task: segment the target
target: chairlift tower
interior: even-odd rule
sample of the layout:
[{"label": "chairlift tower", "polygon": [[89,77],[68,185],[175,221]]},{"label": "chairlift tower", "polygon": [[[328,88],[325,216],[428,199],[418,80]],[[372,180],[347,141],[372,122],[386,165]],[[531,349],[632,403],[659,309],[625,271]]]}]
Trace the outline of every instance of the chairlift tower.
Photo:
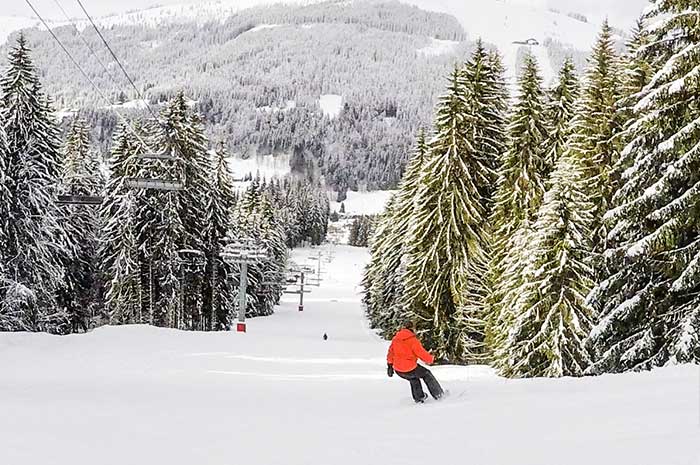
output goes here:
[{"label": "chairlift tower", "polygon": [[[284,294],[294,294],[299,295],[299,300],[298,311],[304,311],[304,293],[310,293],[311,291],[305,289],[305,274],[304,270],[300,269],[293,269],[289,271],[294,274],[296,279],[294,284],[298,285],[299,289],[295,291],[285,291]],[[296,283],[297,279],[300,282]]]},{"label": "chairlift tower", "polygon": [[239,295],[238,321],[236,327],[237,332],[246,332],[247,287],[248,275],[248,266],[268,259],[269,257],[265,249],[253,240],[245,239],[229,244],[219,256],[227,263],[241,266],[240,267]]}]

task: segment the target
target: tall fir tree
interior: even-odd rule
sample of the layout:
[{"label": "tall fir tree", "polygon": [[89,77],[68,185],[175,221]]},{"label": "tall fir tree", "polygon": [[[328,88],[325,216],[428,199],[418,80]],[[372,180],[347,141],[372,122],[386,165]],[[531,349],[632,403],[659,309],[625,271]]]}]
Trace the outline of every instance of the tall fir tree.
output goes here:
[{"label": "tall fir tree", "polygon": [[593,374],[647,369],[674,363],[698,363],[700,359],[700,241],[698,235],[698,211],[700,204],[698,193],[700,160],[698,132],[700,113],[697,106],[699,80],[697,69],[700,64],[700,29],[696,20],[700,14],[700,8],[694,2],[659,0],[649,9],[648,45],[640,47],[636,59],[653,65],[656,74],[636,97],[633,120],[627,131],[629,141],[623,155],[633,162],[624,172],[621,187],[614,199],[615,206],[605,215],[611,226],[605,272],[589,299],[602,317],[588,340],[595,362],[589,371]]},{"label": "tall fir tree", "polygon": [[105,195],[101,211],[103,226],[98,254],[103,272],[106,289],[105,294],[105,306],[107,316],[110,322],[120,324],[149,323],[148,306],[144,305],[144,291],[142,287],[136,224],[137,200],[145,194],[132,189],[127,185],[128,179],[136,177],[138,172],[138,154],[148,152],[141,142],[143,137],[133,133],[140,131],[140,125],[135,125],[133,130],[125,124],[120,124],[115,132],[110,159],[110,175],[105,190]]},{"label": "tall fir tree", "polygon": [[588,262],[590,246],[590,229],[593,219],[594,206],[588,199],[585,184],[586,180],[579,159],[565,155],[560,159],[549,183],[549,187],[522,255],[526,264],[523,268],[524,280],[511,300],[513,304],[512,317],[505,342],[495,352],[496,364],[503,375],[510,377],[541,377],[582,376],[589,363],[589,356],[584,344],[594,321],[593,312],[585,302],[585,298],[592,285],[592,271]]},{"label": "tall fir tree", "polygon": [[498,188],[495,195],[495,206],[491,219],[495,236],[489,272],[489,286],[487,340],[488,349],[493,351],[498,342],[503,339],[508,319],[506,313],[512,309],[505,295],[522,284],[523,274],[518,264],[524,234],[534,221],[544,195],[547,177],[551,169],[545,153],[548,130],[545,111],[545,95],[537,63],[532,55],[527,54],[519,81],[519,96],[513,112],[508,130],[509,138],[508,148],[503,157],[499,173]]},{"label": "tall fir tree", "polygon": [[205,236],[207,255],[207,264],[203,310],[208,322],[207,326],[209,330],[222,330],[228,328],[230,317],[233,311],[233,291],[229,277],[232,271],[225,261],[221,259],[220,254],[225,246],[225,241],[229,234],[232,224],[232,217],[234,205],[234,192],[233,177],[230,171],[225,145],[221,143],[211,163],[216,167],[212,174],[211,185],[211,190],[208,201]]},{"label": "tall fir tree", "polygon": [[59,131],[49,100],[44,94],[24,36],[20,35],[16,44],[9,53],[9,67],[0,79],[0,103],[6,140],[2,178],[6,193],[1,200],[7,203],[0,208],[4,215],[0,232],[0,260],[6,267],[5,281],[0,284],[0,318],[6,330],[24,330],[64,332],[69,330],[66,314],[57,302],[56,293],[64,278],[63,264],[70,255],[63,232],[58,222],[55,202],[60,174],[60,154]]},{"label": "tall fir tree", "polygon": [[566,58],[559,73],[558,83],[549,93],[546,108],[546,115],[548,131],[545,143],[545,155],[547,164],[551,171],[566,150],[568,138],[570,137],[571,123],[575,114],[576,105],[580,88],[575,66],[571,58]]},{"label": "tall fir tree", "polygon": [[519,95],[508,130],[509,138],[508,148],[503,157],[499,171],[498,188],[494,198],[495,202],[492,222],[494,226],[498,244],[496,247],[498,254],[503,251],[506,242],[523,223],[532,222],[544,196],[546,177],[550,169],[545,158],[544,147],[547,131],[544,109],[544,92],[538,66],[533,55],[527,55],[519,82]]},{"label": "tall fir tree", "polygon": [[495,176],[497,131],[492,125],[499,111],[493,105],[497,98],[497,81],[489,62],[488,53],[480,43],[463,70],[455,70],[450,79],[447,94],[439,103],[436,119],[436,136],[430,146],[430,154],[423,167],[414,218],[414,228],[408,240],[404,298],[423,340],[438,356],[460,364],[481,360],[483,349],[485,276],[489,255],[488,217]]},{"label": "tall fir tree", "polygon": [[616,103],[622,95],[622,72],[619,58],[616,53],[612,29],[606,20],[603,26],[591,56],[576,111],[568,144],[568,152],[579,159],[584,169],[589,195],[595,206],[593,229],[594,248],[598,253],[604,249],[607,230],[601,219],[609,207],[613,195],[619,183],[615,175],[614,167],[619,160],[621,148],[619,140],[619,135],[622,129],[622,122],[619,114],[616,110]]},{"label": "tall fir tree", "polygon": [[[98,244],[98,235],[101,228],[101,219],[97,207],[87,205],[64,205],[59,210],[65,218],[62,222],[67,244],[71,251],[69,258],[64,265],[66,269],[65,285],[61,293],[61,303],[65,308],[71,323],[72,331],[87,330],[94,316],[101,312],[101,281],[98,270],[97,254]],[[75,196],[101,196],[104,184],[96,155],[91,148],[89,130],[84,120],[77,117],[70,126],[65,143],[63,157],[63,175],[60,189],[63,194]]]},{"label": "tall fir tree", "polygon": [[[652,66],[649,62],[643,50],[650,43],[650,34],[644,27],[645,22],[644,18],[639,18],[632,30],[630,38],[626,45],[626,52],[623,58],[623,81],[621,98],[617,103],[617,112],[624,129],[619,135],[619,142],[623,147],[635,138],[635,127],[634,109],[642,92],[653,76]],[[634,162],[632,151],[623,151],[618,161],[614,167],[614,175],[618,180],[622,175]]]},{"label": "tall fir tree", "polygon": [[405,269],[406,254],[405,239],[412,229],[418,188],[423,165],[427,157],[429,149],[423,130],[418,135],[415,152],[411,157],[396,194],[381,220],[371,242],[372,259],[366,271],[364,281],[367,310],[373,327],[379,328],[385,336],[390,337],[398,330],[409,309],[402,307],[403,284]]}]

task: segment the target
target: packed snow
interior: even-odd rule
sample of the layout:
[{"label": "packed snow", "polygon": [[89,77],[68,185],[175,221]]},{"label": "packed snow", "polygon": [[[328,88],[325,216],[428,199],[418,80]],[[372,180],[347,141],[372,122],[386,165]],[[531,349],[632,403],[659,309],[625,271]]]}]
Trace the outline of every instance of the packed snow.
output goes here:
[{"label": "packed snow", "polygon": [[337,117],[341,113],[342,107],[343,98],[341,95],[329,94],[321,95],[319,100],[319,104],[322,111],[325,115],[332,119]]},{"label": "packed snow", "polygon": [[442,40],[433,38],[429,38],[429,44],[417,50],[418,53],[425,56],[437,56],[441,55],[452,54],[456,52],[456,48],[459,46],[460,42],[449,40]]},{"label": "packed snow", "polygon": [[347,197],[343,202],[331,202],[331,211],[340,212],[341,203],[345,206],[345,215],[349,216],[362,215],[374,215],[383,213],[389,200],[396,191],[367,191],[363,192],[347,191]]},{"label": "packed snow", "polygon": [[386,343],[367,328],[360,303],[360,277],[369,254],[363,249],[342,247],[295,251],[294,260],[315,268],[317,252],[321,252],[322,281],[305,296],[304,312],[297,311],[297,295],[286,295],[274,316],[248,321],[248,333],[197,333],[138,326],[101,328],[85,335],[59,337],[42,334],[0,333],[0,439],[3,463],[15,465],[85,464],[118,465],[141,463],[228,465],[232,463],[251,465],[328,463],[333,465],[447,463],[542,465],[546,464],[687,465],[698,463],[699,381],[697,367],[682,366],[646,373],[578,379],[504,380],[485,367],[434,367],[434,373],[451,395],[444,401],[414,405],[407,382],[396,377],[387,379],[385,361]]}]

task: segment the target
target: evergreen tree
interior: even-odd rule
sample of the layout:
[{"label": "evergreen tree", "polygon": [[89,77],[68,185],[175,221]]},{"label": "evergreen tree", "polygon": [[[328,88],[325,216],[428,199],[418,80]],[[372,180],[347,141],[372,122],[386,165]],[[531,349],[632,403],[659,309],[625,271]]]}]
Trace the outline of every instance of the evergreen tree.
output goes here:
[{"label": "evergreen tree", "polygon": [[650,12],[653,20],[645,30],[649,37],[648,45],[640,48],[637,57],[641,62],[654,63],[655,74],[636,98],[633,121],[627,131],[628,144],[623,153],[634,163],[624,173],[620,190],[615,194],[614,207],[605,215],[611,225],[605,272],[589,299],[602,318],[588,338],[595,360],[590,373],[619,372],[647,369],[668,364],[700,362],[700,302],[698,298],[700,288],[698,224],[698,190],[700,159],[698,155],[698,66],[700,62],[700,28],[693,18],[700,14],[700,8],[690,1],[656,1]]},{"label": "evergreen tree", "polygon": [[477,360],[482,349],[484,308],[484,277],[488,260],[489,241],[487,228],[490,200],[495,176],[494,129],[490,126],[497,110],[492,107],[495,97],[495,79],[490,69],[487,51],[480,44],[463,71],[455,70],[450,79],[447,95],[439,102],[436,120],[436,136],[430,145],[431,153],[423,166],[413,220],[415,224],[409,238],[404,296],[406,308],[411,312],[425,343],[438,357],[457,362],[467,362]]},{"label": "evergreen tree", "polygon": [[[101,283],[98,274],[98,264],[96,260],[100,222],[99,211],[93,206],[69,205],[61,207],[61,212],[65,218],[62,222],[68,246],[71,252],[69,259],[65,264],[66,271],[65,286],[61,293],[61,302],[70,318],[72,330],[87,330],[91,322],[92,316],[98,312]],[[80,196],[97,196],[102,194],[103,182],[96,157],[90,146],[89,129],[83,120],[77,118],[70,127],[64,149],[63,162],[64,167],[61,190],[65,195]]]},{"label": "evergreen tree", "polygon": [[571,122],[575,114],[576,103],[579,96],[579,84],[573,61],[568,57],[564,62],[560,71],[558,84],[550,93],[546,109],[547,125],[548,131],[545,143],[545,155],[547,166],[553,169],[559,159],[566,150],[571,128]]},{"label": "evergreen tree", "polygon": [[[640,18],[635,25],[631,33],[631,37],[627,43],[627,51],[624,57],[623,82],[621,99],[617,103],[617,112],[624,129],[619,135],[619,142],[623,147],[635,138],[635,130],[634,108],[641,94],[653,75],[652,67],[642,50],[649,44],[650,35],[644,27],[644,19]],[[623,151],[614,169],[615,178],[620,178],[623,172],[633,164],[634,151]]]},{"label": "evergreen tree", "polygon": [[568,143],[570,153],[580,159],[586,176],[589,195],[595,206],[593,230],[594,239],[593,243],[596,251],[603,250],[607,233],[602,218],[609,207],[613,194],[617,188],[619,180],[614,176],[614,168],[620,157],[619,133],[622,129],[621,120],[615,106],[621,95],[621,87],[622,77],[619,60],[616,54],[611,28],[606,20],[603,26],[597,42],[593,49],[580,98],[572,124],[571,136]]},{"label": "evergreen tree", "polygon": [[487,343],[492,350],[504,336],[508,318],[506,314],[512,309],[505,295],[522,284],[523,270],[518,265],[522,250],[522,236],[534,221],[544,195],[546,178],[550,170],[545,151],[547,132],[545,113],[545,96],[537,64],[533,56],[528,54],[525,59],[523,71],[519,80],[520,91],[518,101],[515,106],[508,131],[509,137],[508,149],[504,155],[499,174],[498,189],[495,196],[495,206],[491,220],[495,233],[495,241],[489,273],[490,288],[487,337]]},{"label": "evergreen tree", "polygon": [[208,257],[206,275],[210,278],[206,279],[203,311],[208,320],[207,329],[212,330],[221,330],[229,327],[229,319],[233,311],[233,304],[232,297],[235,291],[230,288],[230,281],[228,277],[231,272],[230,267],[219,257],[225,245],[225,241],[230,231],[234,204],[234,190],[233,179],[228,162],[228,158],[224,144],[220,144],[219,148],[214,155],[213,163],[215,167],[211,182],[212,187],[207,208],[206,231],[205,233]]},{"label": "evergreen tree", "polygon": [[547,132],[544,111],[544,93],[537,63],[532,55],[527,55],[521,76],[519,80],[520,94],[508,129],[509,137],[508,149],[505,154],[499,172],[498,189],[495,196],[495,205],[492,222],[496,231],[498,255],[504,249],[505,243],[524,222],[532,222],[544,196],[546,176],[550,170],[544,152],[544,143]]},{"label": "evergreen tree", "polygon": [[429,149],[424,132],[422,129],[418,135],[415,151],[411,157],[397,192],[388,203],[385,214],[376,220],[376,227],[369,242],[372,259],[366,270],[363,283],[368,316],[373,327],[379,328],[385,337],[392,337],[399,328],[406,316],[410,314],[410,309],[403,307],[404,278],[406,258],[406,238],[412,230],[415,206],[423,164],[427,157]]},{"label": "evergreen tree", "polygon": [[541,377],[582,376],[590,360],[583,343],[593,324],[593,313],[585,302],[585,297],[592,285],[592,274],[588,260],[590,245],[590,228],[593,218],[593,204],[588,200],[583,172],[576,158],[565,156],[558,162],[523,256],[526,263],[523,282],[512,300],[514,304],[512,322],[503,345],[495,352],[497,363],[503,375],[511,377]]},{"label": "evergreen tree", "polygon": [[16,44],[9,53],[9,67],[0,80],[0,103],[6,140],[2,177],[5,193],[2,199],[5,203],[0,209],[4,213],[0,230],[0,261],[5,267],[5,281],[0,284],[0,320],[4,330],[26,330],[63,332],[68,330],[66,314],[57,303],[56,293],[64,278],[63,264],[69,255],[62,230],[58,224],[55,202],[60,173],[59,133],[56,121],[38,78],[24,36],[20,35]]},{"label": "evergreen tree", "polygon": [[136,223],[136,216],[139,200],[146,194],[131,189],[127,184],[127,179],[136,177],[138,170],[137,155],[148,151],[133,131],[140,131],[138,126],[133,130],[124,124],[120,124],[115,133],[110,159],[110,176],[106,187],[104,200],[101,209],[101,215],[104,226],[101,236],[101,244],[98,254],[106,283],[105,304],[107,315],[111,322],[121,324],[149,323],[148,305],[144,305],[143,295],[147,294],[141,286],[141,265],[139,257]]}]

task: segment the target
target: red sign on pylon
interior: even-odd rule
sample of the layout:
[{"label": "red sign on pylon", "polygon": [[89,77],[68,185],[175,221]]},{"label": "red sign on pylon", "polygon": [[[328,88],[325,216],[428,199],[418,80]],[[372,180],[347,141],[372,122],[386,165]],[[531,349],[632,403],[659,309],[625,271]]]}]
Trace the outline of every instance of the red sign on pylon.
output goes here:
[{"label": "red sign on pylon", "polygon": [[246,331],[246,323],[237,323],[237,332],[240,332],[245,333]]}]

